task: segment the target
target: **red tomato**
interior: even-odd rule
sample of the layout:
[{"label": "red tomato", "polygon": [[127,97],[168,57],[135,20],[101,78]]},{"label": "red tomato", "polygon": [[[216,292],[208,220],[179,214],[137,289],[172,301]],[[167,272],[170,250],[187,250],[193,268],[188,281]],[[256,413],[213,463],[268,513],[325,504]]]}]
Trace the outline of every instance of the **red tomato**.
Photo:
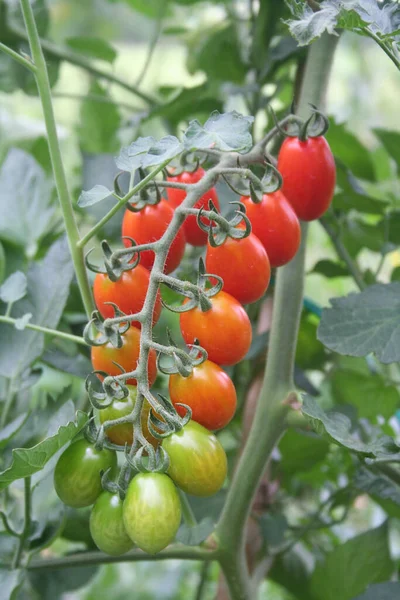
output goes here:
[{"label": "red tomato", "polygon": [[[221,291],[210,299],[212,304],[212,308],[204,313],[198,306],[180,314],[180,326],[183,338],[187,344],[193,344],[196,337],[200,344],[207,352],[210,360],[220,365],[232,365],[242,360],[248,351],[252,340],[252,333],[251,324],[246,312],[237,300],[227,293]],[[186,298],[184,303],[189,302]]]},{"label": "red tomato", "polygon": [[[193,214],[186,217],[183,227],[187,242],[194,246],[204,246],[207,242],[207,233],[200,229],[197,223],[196,217]],[[191,184],[198,182],[204,176],[205,172],[200,166],[195,172],[184,172],[176,176],[168,177],[168,181],[180,183]],[[219,211],[220,206],[216,191],[213,187],[197,201],[193,208],[200,208],[204,206],[208,211],[208,201],[211,200]],[[186,197],[186,191],[172,188],[167,188],[167,194],[170,204],[175,208],[181,204]],[[207,219],[202,219],[206,225],[211,222]]]},{"label": "red tomato", "polygon": [[237,401],[235,388],[231,379],[219,365],[207,360],[201,364],[194,367],[192,373],[187,377],[183,377],[179,373],[171,375],[169,379],[169,391],[171,400],[180,416],[184,416],[185,408],[175,405],[179,403],[187,404],[192,410],[192,419],[210,430],[217,430],[226,426],[230,421],[235,413]]},{"label": "red tomato", "polygon": [[[105,303],[113,302],[126,314],[132,314],[140,312],[143,306],[146,297],[150,275],[148,270],[139,263],[133,270],[123,272],[120,278],[115,282],[111,281],[107,275],[99,273],[95,277],[93,289],[94,297],[96,305],[99,311],[104,318],[112,318],[114,315],[113,307]],[[158,321],[162,309],[160,293],[158,291],[153,316],[153,325]],[[140,322],[135,322],[135,327],[141,328]]]},{"label": "red tomato", "polygon": [[336,169],[334,159],[328,143],[324,137],[320,136],[302,141],[297,138],[286,138],[282,145],[278,157],[278,169],[283,178],[282,192],[293,207],[299,219],[310,221],[317,219],[323,215],[329,207],[333,197],[336,178]]},{"label": "red tomato", "polygon": [[[122,225],[122,235],[130,237],[134,239],[138,245],[156,241],[162,237],[172,219],[174,212],[172,208],[167,201],[162,199],[157,205],[149,205],[137,212],[133,212],[127,209],[124,215]],[[186,239],[183,231],[180,229],[171,246],[167,256],[164,272],[169,273],[176,269],[180,263],[184,255]],[[149,270],[153,266],[155,255],[153,251],[149,250],[140,253],[140,263]],[[130,241],[124,240],[125,246],[130,247]]]},{"label": "red tomato", "polygon": [[[136,367],[139,356],[140,344],[140,330],[133,326],[131,326],[126,333],[122,335],[123,345],[120,349],[116,348],[109,343],[101,346],[93,346],[91,350],[91,357],[93,369],[103,371],[113,376],[120,375],[121,371],[114,362],[122,366],[126,372],[133,371]],[[156,355],[154,349],[150,349],[149,355],[148,366],[149,386],[153,384],[157,376]],[[131,385],[136,385],[136,379],[127,379],[126,384]]]},{"label": "red tomato", "polygon": [[255,204],[250,197],[242,197],[241,202],[246,206],[246,214],[250,221],[252,226],[252,231],[259,239],[263,245],[268,255],[270,261],[271,267],[276,267],[281,266],[289,262],[295,255],[299,247],[301,238],[301,231],[298,219],[292,207],[280,190],[270,194],[264,194],[262,200],[259,204]]},{"label": "red tomato", "polygon": [[250,233],[247,237],[240,239],[227,238],[223,244],[217,247],[212,247],[209,243],[207,246],[206,259],[205,263],[207,272],[221,276],[224,282],[223,291],[230,294],[243,304],[251,303],[261,298],[267,290],[270,279],[270,264],[268,256],[261,242],[254,234]]}]

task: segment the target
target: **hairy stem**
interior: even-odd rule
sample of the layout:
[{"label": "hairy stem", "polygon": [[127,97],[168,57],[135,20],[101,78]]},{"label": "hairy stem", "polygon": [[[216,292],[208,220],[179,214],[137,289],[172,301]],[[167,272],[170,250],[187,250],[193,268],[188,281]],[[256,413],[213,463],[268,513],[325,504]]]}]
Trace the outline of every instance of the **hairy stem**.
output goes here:
[{"label": "hairy stem", "polygon": [[13,50],[6,45],[0,42],[0,51],[1,51],[9,56],[14,60],[29,70],[34,73],[36,72],[36,67],[33,62]]},{"label": "hairy stem", "polygon": [[[88,346],[83,338],[83,337],[52,329],[29,323],[27,323],[24,328],[39,332],[55,337],[68,340],[77,343],[81,345]],[[0,322],[6,323],[11,325],[15,325],[17,323],[17,319],[5,316],[0,316]]]},{"label": "hairy stem", "polygon": [[53,172],[62,211],[71,254],[79,287],[86,313],[89,316],[94,308],[94,304],[85,266],[83,252],[77,245],[79,238],[79,233],[73,209],[62,159],[58,138],[52,103],[51,93],[46,63],[41,46],[30,0],[20,0],[23,16],[27,31],[32,56],[36,69],[36,80],[43,111]]}]

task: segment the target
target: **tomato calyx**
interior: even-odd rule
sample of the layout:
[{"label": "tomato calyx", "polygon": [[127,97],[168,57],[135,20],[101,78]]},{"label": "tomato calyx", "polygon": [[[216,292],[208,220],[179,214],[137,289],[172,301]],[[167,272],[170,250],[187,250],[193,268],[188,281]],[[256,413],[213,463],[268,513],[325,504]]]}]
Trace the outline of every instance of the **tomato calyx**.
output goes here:
[{"label": "tomato calyx", "polygon": [[[100,311],[93,311],[90,319],[83,331],[83,337],[86,343],[91,346],[101,346],[107,343],[111,343],[116,348],[121,348],[123,345],[122,335],[127,332],[130,326],[130,320],[132,320],[132,315],[127,316],[119,309],[117,305],[111,302],[105,304],[112,306],[114,310],[114,319],[120,319],[116,322],[113,322],[113,319],[107,319],[103,320],[99,312]],[[126,316],[126,320],[122,319]]]},{"label": "tomato calyx", "polygon": [[[88,375],[85,381],[85,386],[90,402],[94,408],[100,410],[110,407],[114,400],[122,401],[129,396],[129,389],[127,385],[109,375],[104,371],[97,370]],[[104,380],[100,381],[99,375]]]},{"label": "tomato calyx", "polygon": [[[282,176],[266,155],[264,158],[265,173],[261,179],[254,174],[250,169],[244,169],[242,174],[238,174],[231,176],[228,174],[222,174],[223,179],[231,190],[239,196],[251,196],[253,202],[257,203],[261,202],[264,194],[270,194],[280,189],[283,183]],[[249,183],[245,185],[243,180],[248,180]]]},{"label": "tomato calyx", "polygon": [[173,166],[171,172],[166,166],[163,170],[166,177],[165,178],[171,177],[175,177],[185,172],[189,173],[193,173],[197,171],[200,166],[204,163],[207,157],[205,156],[201,159],[189,151],[185,151],[181,153],[178,166]]},{"label": "tomato calyx", "polygon": [[[127,202],[126,207],[130,211],[135,213],[140,212],[144,208],[149,205],[154,206],[160,203],[162,196],[160,189],[156,182],[157,181],[153,181],[151,186],[142,188],[137,194],[133,196],[129,202]],[[139,166],[138,170],[139,176],[139,183],[147,176],[143,168]]]},{"label": "tomato calyx", "polygon": [[[189,348],[189,352],[179,348],[172,338],[170,330],[167,328],[167,335],[170,346],[166,347],[164,351],[159,352],[157,359],[157,366],[158,370],[167,375],[179,373],[183,377],[187,377],[191,375],[194,367],[199,365],[206,361],[208,356],[206,350],[200,346],[198,340],[194,340],[193,344],[188,346]],[[169,357],[169,363],[165,365],[165,357]]]},{"label": "tomato calyx", "polygon": [[[229,220],[222,216],[211,201],[209,201],[210,210],[205,212],[204,207],[200,208],[197,218],[197,222],[200,228],[208,234],[208,242],[213,248],[221,245],[225,242],[227,238],[241,239],[251,234],[251,224],[246,215],[246,208],[242,203],[235,201],[230,203],[238,206],[238,210],[234,211],[234,216]],[[210,225],[205,225],[201,219],[205,216],[210,220]],[[244,223],[244,227],[238,228],[237,226]]]},{"label": "tomato calyx", "polygon": [[136,453],[132,456],[126,452],[125,456],[127,464],[135,471],[141,473],[166,473],[170,463],[168,454],[161,446],[147,456],[143,456],[146,448],[143,446],[138,449]]},{"label": "tomato calyx", "polygon": [[148,428],[150,432],[155,438],[160,439],[167,437],[173,433],[179,431],[190,421],[192,414],[191,408],[184,404],[178,404],[185,410],[185,414],[181,417],[177,412],[171,401],[161,394],[158,394],[157,409],[157,415],[154,411],[153,406],[150,411],[148,418]]},{"label": "tomato calyx", "polygon": [[312,112],[311,116],[307,119],[301,128],[298,137],[300,141],[306,141],[310,137],[320,137],[325,135],[328,130],[329,126],[329,122],[326,116],[313,105],[310,105]]},{"label": "tomato calyx", "polygon": [[[124,272],[132,270],[137,266],[140,261],[140,252],[138,252],[132,248],[132,252],[120,254],[112,251],[107,241],[103,240],[101,244],[103,255],[103,267],[95,265],[88,260],[93,248],[89,250],[85,256],[85,264],[88,269],[95,273],[106,274],[111,281],[115,282],[119,280]],[[136,244],[134,240],[130,239],[133,248]]]}]

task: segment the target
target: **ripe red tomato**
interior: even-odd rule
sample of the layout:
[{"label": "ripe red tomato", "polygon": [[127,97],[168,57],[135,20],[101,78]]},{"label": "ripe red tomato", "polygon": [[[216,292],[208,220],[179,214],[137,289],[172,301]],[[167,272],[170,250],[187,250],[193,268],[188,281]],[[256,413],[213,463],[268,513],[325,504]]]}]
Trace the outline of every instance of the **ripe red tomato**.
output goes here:
[{"label": "ripe red tomato", "polygon": [[98,498],[91,512],[90,519],[90,533],[97,547],[102,551],[110,555],[117,556],[121,555],[129,551],[133,547],[133,543],[126,532],[123,521],[123,504],[118,494],[114,494],[107,491],[103,491]]},{"label": "ripe red tomato", "polygon": [[[180,314],[180,328],[186,344],[193,344],[195,339],[199,340],[200,345],[207,351],[209,359],[219,365],[232,365],[242,360],[249,349],[252,338],[251,324],[247,314],[239,302],[227,293],[220,291],[210,299],[212,306],[210,310],[203,312],[199,306]],[[189,302],[186,298],[184,303]]]},{"label": "ripe red tomato", "polygon": [[246,213],[252,225],[252,231],[259,239],[267,252],[271,267],[276,267],[281,266],[289,262],[295,255],[300,245],[301,233],[299,221],[292,207],[280,190],[270,194],[264,194],[262,200],[259,204],[255,204],[250,197],[242,197],[241,202],[246,206]]},{"label": "ripe red tomato", "polygon": [[85,439],[80,439],[71,444],[61,455],[56,465],[54,473],[54,486],[57,494],[64,504],[76,508],[80,508],[88,506],[94,503],[102,491],[101,478],[100,472],[110,468],[114,476],[117,466],[117,457],[115,452],[105,448],[98,450]]},{"label": "ripe red tomato", "polygon": [[[196,217],[193,214],[186,217],[183,227],[187,242],[194,246],[204,246],[207,242],[207,233],[200,229],[197,223]],[[206,171],[200,167],[193,172],[183,172],[177,176],[167,177],[168,181],[180,183],[191,184],[198,182],[204,175]],[[213,187],[195,203],[194,208],[200,208],[204,207],[208,211],[208,203],[210,199],[218,210],[220,207],[216,189]],[[180,205],[186,197],[186,191],[172,188],[167,188],[167,194],[169,202],[174,208]],[[211,222],[207,219],[202,219],[206,225]]]},{"label": "ripe red tomato", "polygon": [[[98,273],[95,278],[93,288],[94,297],[96,305],[99,311],[104,318],[112,318],[114,315],[113,307],[105,303],[113,302],[126,314],[134,314],[140,312],[143,306],[148,288],[150,275],[148,270],[139,263],[133,270],[123,272],[120,278],[115,282],[111,281],[107,275]],[[160,293],[158,291],[153,316],[153,325],[158,321],[162,309]],[[141,328],[140,322],[135,322],[135,327]]]},{"label": "ripe red tomato", "polygon": [[194,367],[192,373],[186,378],[177,373],[170,376],[169,381],[169,390],[171,400],[180,416],[184,416],[185,412],[184,407],[176,406],[179,402],[188,405],[192,410],[192,419],[210,430],[217,430],[226,426],[232,418],[235,412],[237,402],[236,391],[232,381],[222,368],[211,361],[207,360],[201,364]]},{"label": "ripe red tomato", "polygon": [[334,159],[328,143],[324,137],[320,136],[302,141],[297,138],[286,138],[282,145],[278,157],[278,169],[283,178],[282,192],[293,207],[299,219],[310,221],[317,219],[323,215],[329,207],[333,197],[336,178],[336,169]]},{"label": "ripe red tomato", "polygon": [[169,476],[162,473],[149,473],[140,473],[133,478],[129,485],[123,505],[123,517],[125,528],[129,536],[138,547],[149,554],[156,554],[172,542],[178,530],[181,520],[181,504],[177,489]]},{"label": "ripe red tomato", "polygon": [[227,238],[223,244],[217,247],[213,247],[209,244],[207,245],[206,260],[206,270],[223,278],[224,283],[223,290],[231,295],[243,304],[255,302],[263,296],[268,287],[270,279],[270,264],[268,256],[261,242],[254,234],[250,233],[247,237],[240,239]]},{"label": "ripe red tomato", "polygon": [[206,497],[214,494],[221,489],[227,474],[227,460],[225,452],[216,436],[199,424],[190,420],[181,430],[174,433],[163,440],[162,445],[169,455],[170,461],[168,473],[174,482],[184,491],[192,495]]},{"label": "ripe red tomato", "polygon": [[[110,375],[115,376],[120,375],[121,371],[114,362],[122,366],[126,372],[133,371],[136,367],[139,356],[140,344],[140,332],[136,327],[132,326],[122,335],[123,345],[120,349],[116,348],[110,343],[100,346],[93,346],[91,350],[91,359],[94,370],[104,371]],[[156,355],[154,349],[150,349],[149,355],[148,366],[149,386],[153,384],[157,376]],[[130,385],[136,385],[136,379],[127,379],[126,383]]]},{"label": "ripe red tomato", "polygon": [[[134,239],[138,245],[156,241],[162,237],[172,219],[174,213],[173,208],[169,205],[167,201],[162,199],[157,205],[148,205],[138,212],[133,212],[127,209],[124,215],[122,225],[122,235],[130,237]],[[184,255],[186,239],[183,231],[180,229],[171,246],[167,256],[164,272],[169,273],[176,269],[180,263]],[[140,253],[140,264],[150,270],[154,262],[155,256],[153,251],[149,250]],[[124,240],[125,246],[130,247],[130,241]]]},{"label": "ripe red tomato", "polygon": [[[108,420],[115,420],[131,413],[135,405],[137,394],[137,388],[134,386],[129,386],[129,396],[121,400],[114,400],[110,406],[99,411],[99,417],[101,424]],[[133,441],[133,423],[126,423],[113,426],[106,430],[106,434],[109,440],[115,444],[124,446],[125,444],[132,445]],[[146,439],[156,448],[159,444],[159,440],[152,436],[148,429],[148,416],[151,408],[149,403],[144,399],[142,408],[141,417],[142,432]]]}]

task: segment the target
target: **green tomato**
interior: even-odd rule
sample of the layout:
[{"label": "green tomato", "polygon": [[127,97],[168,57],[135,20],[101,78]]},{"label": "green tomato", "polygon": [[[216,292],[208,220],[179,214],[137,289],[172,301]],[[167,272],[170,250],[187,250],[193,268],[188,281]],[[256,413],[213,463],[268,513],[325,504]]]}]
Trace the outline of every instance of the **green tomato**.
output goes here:
[{"label": "green tomato", "polygon": [[123,517],[126,531],[135,544],[144,551],[150,554],[156,554],[170,544],[175,537],[181,521],[181,506],[178,492],[173,482],[166,474],[158,473],[140,473],[133,478],[129,485],[123,506]]},{"label": "green tomato", "polygon": [[168,473],[175,483],[184,491],[195,496],[209,496],[215,494],[222,486],[227,474],[227,458],[223,448],[215,435],[195,421],[189,421],[181,430],[172,434],[163,440],[162,446],[169,455],[170,463]]},{"label": "green tomato", "polygon": [[54,484],[56,492],[60,499],[67,505],[76,508],[82,508],[93,504],[101,493],[102,489],[100,472],[110,468],[114,474],[117,466],[117,458],[115,452],[107,449],[98,450],[85,439],[80,439],[69,446],[60,457],[55,468],[54,479]]},{"label": "green tomato", "polygon": [[90,517],[90,532],[95,543],[100,550],[110,555],[117,556],[125,553],[133,547],[133,543],[126,532],[123,521],[123,503],[118,494],[113,494],[108,491],[103,491],[98,498],[92,510]]}]

